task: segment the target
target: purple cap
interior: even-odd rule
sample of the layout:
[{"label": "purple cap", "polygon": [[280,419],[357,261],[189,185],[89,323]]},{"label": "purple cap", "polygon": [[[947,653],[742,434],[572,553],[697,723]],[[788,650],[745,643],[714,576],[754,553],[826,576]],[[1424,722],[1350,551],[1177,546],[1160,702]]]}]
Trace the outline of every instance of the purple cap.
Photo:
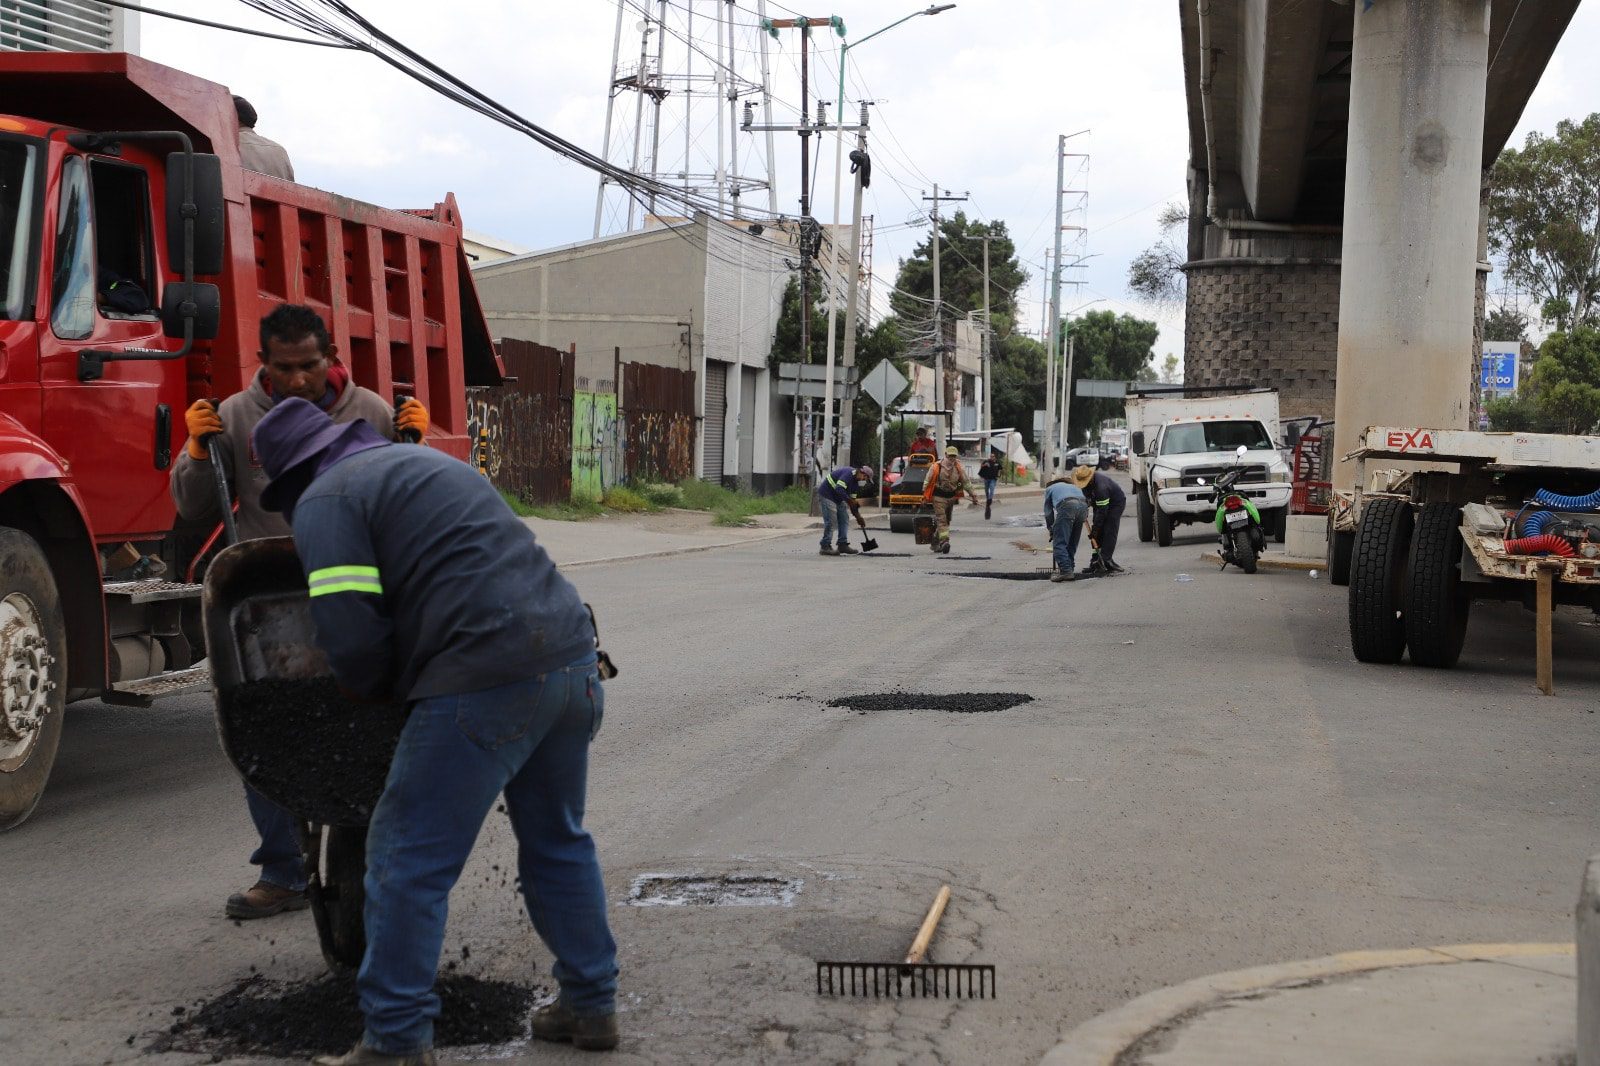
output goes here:
[{"label": "purple cap", "polygon": [[[363,420],[338,425],[317,406],[303,399],[293,397],[279,401],[252,431],[252,448],[270,479],[261,496],[263,509],[279,512],[292,505],[311,477],[335,462],[354,454],[391,443]],[[285,477],[293,470],[314,462],[316,467],[295,478]]]}]

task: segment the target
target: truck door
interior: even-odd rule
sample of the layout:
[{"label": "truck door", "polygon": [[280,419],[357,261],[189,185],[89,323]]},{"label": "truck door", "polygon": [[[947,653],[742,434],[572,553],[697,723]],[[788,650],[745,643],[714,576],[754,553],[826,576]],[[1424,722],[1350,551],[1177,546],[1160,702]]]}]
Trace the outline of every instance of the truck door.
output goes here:
[{"label": "truck door", "polygon": [[40,306],[49,312],[39,340],[44,436],[70,463],[72,476],[84,498],[97,540],[157,538],[170,528],[175,514],[166,485],[185,393],[184,360],[106,362],[102,379],[79,381],[78,352],[88,349],[176,348],[165,336],[157,312],[161,276],[157,264],[149,176],[144,167],[118,159],[66,152],[45,224],[54,241],[53,255],[42,274]]}]

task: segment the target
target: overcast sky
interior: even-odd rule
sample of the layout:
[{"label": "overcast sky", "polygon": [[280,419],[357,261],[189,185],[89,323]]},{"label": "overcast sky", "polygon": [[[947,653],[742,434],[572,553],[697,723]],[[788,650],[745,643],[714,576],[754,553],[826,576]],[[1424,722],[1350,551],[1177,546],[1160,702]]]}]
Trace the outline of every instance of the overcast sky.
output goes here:
[{"label": "overcast sky", "polygon": [[[1158,237],[1155,220],[1161,204],[1183,198],[1186,124],[1176,0],[1126,0],[1111,4],[1066,0],[962,0],[954,11],[910,21],[852,52],[847,100],[873,97],[873,179],[865,208],[879,220],[875,271],[888,279],[925,230],[910,229],[934,183],[970,195],[969,213],[1007,221],[1032,278],[1023,295],[1022,328],[1038,331],[1044,252],[1051,240],[1055,137],[1090,130],[1073,142],[1091,153],[1088,268],[1079,293],[1063,295],[1063,311],[1088,303],[1159,319],[1163,329],[1156,356],[1181,352],[1181,316],[1130,302],[1124,281],[1129,260]],[[592,235],[597,178],[518,135],[444,100],[369,56],[262,40],[144,15],[141,48],[147,57],[226,84],[257,105],[260,132],[286,144],[301,181],[390,207],[425,207],[453,190],[469,227],[534,249],[574,242]],[[380,27],[528,118],[592,150],[601,150],[616,9],[614,0],[355,0],[355,6]],[[1580,9],[1514,139],[1600,107],[1600,4]],[[809,14],[843,16],[852,41],[922,6],[912,0],[859,0]],[[162,0],[164,9],[247,26],[294,32],[231,0]],[[772,46],[772,91],[779,101],[799,101],[793,32]],[[792,135],[781,135],[776,169],[780,212],[797,212],[798,160]],[[825,156],[814,214],[825,222],[832,216],[832,153]],[[815,60],[813,94],[831,97],[836,50]],[[624,53],[638,49],[638,20],[630,14],[624,28]],[[752,135],[741,135],[743,155],[761,146]],[[755,0],[738,0],[742,19],[754,11]]]}]

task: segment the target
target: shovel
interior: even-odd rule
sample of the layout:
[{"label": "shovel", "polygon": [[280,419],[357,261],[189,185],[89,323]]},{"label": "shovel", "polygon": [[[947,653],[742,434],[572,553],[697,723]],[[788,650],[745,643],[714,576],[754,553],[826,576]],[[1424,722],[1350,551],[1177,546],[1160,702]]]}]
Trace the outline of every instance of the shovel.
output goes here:
[{"label": "shovel", "polygon": [[817,993],[878,998],[992,998],[996,995],[995,966],[987,964],[926,963],[924,959],[939,922],[949,902],[951,891],[949,885],[942,885],[904,959],[900,962],[848,962],[818,961],[817,966]]},{"label": "shovel", "polygon": [[864,518],[858,509],[856,512],[856,517],[862,533],[862,544],[864,552],[870,552],[877,549],[880,546],[876,540],[867,535],[867,529]]}]

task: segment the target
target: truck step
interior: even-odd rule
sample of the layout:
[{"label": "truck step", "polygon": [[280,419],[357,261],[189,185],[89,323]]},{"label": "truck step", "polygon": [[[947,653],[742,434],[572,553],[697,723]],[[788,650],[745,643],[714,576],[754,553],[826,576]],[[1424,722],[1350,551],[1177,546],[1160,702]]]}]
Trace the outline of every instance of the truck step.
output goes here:
[{"label": "truck step", "polygon": [[157,698],[209,688],[213,682],[208,665],[202,664],[191,668],[166,672],[155,676],[116,684],[102,694],[102,700],[108,704],[147,707]]},{"label": "truck step", "polygon": [[103,586],[106,597],[124,597],[132,604],[171,600],[199,599],[204,585],[158,580],[144,580],[108,583]]}]

